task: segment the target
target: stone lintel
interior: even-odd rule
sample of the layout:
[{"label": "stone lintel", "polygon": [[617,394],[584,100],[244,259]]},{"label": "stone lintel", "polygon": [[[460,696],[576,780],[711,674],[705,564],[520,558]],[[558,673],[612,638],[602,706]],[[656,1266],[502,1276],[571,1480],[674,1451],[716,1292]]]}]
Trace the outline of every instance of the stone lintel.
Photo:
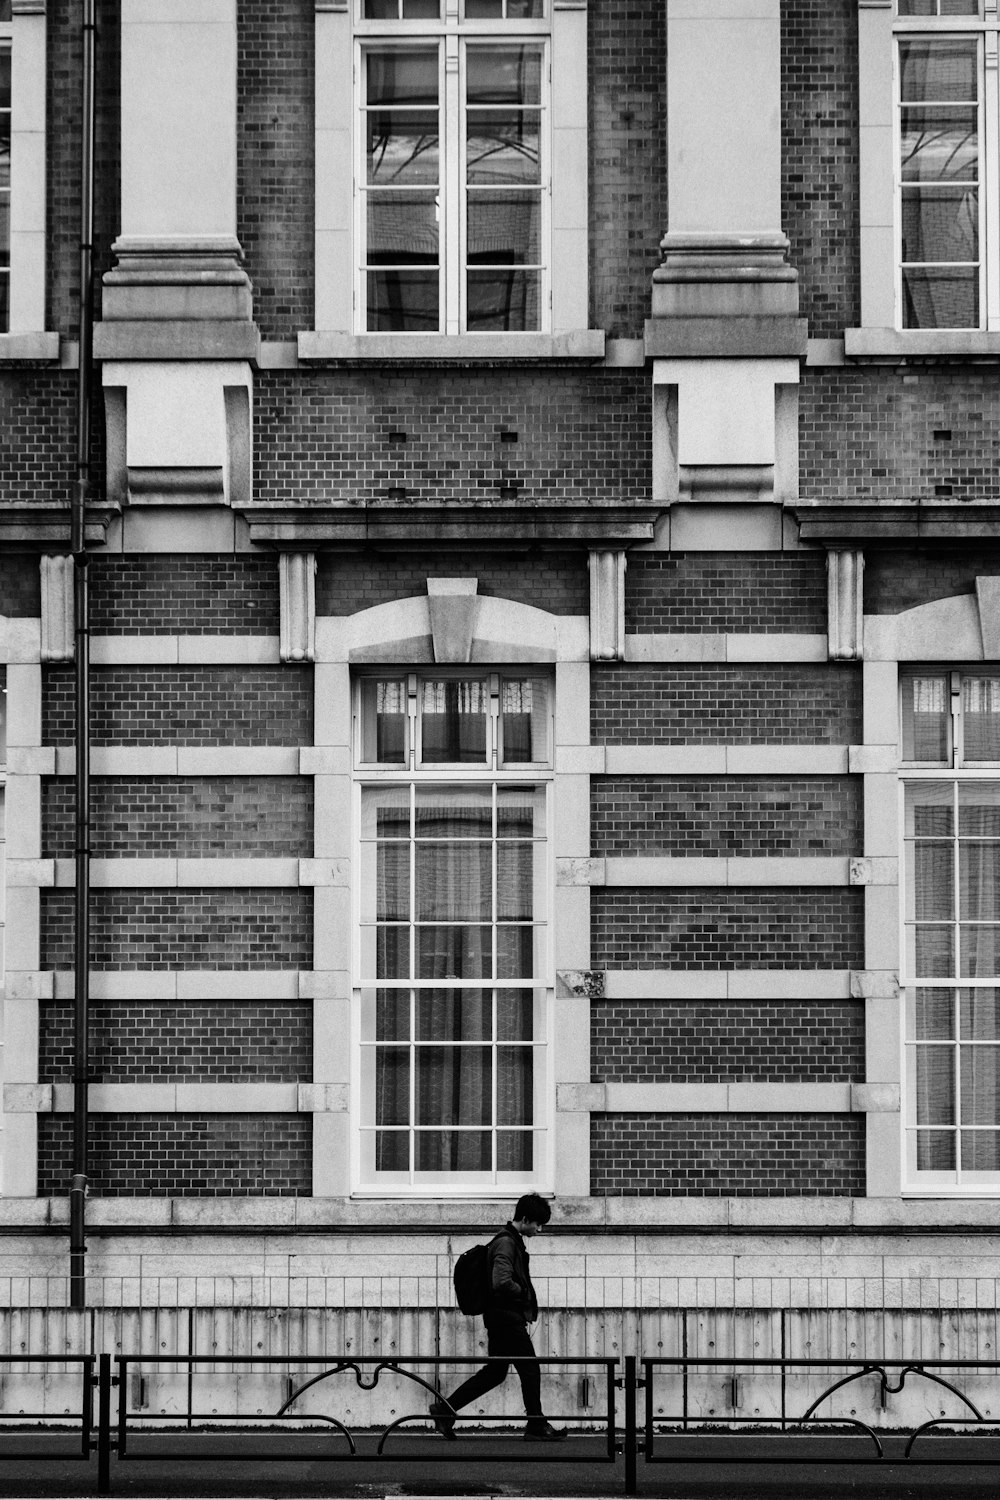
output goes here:
[{"label": "stone lintel", "polygon": [[415,547],[443,544],[463,547],[472,544],[504,552],[547,543],[554,546],[625,545],[654,540],[654,522],[663,507],[503,505],[469,504],[446,507],[410,505],[311,507],[295,505],[237,508],[249,526],[251,541],[285,550],[311,550],[325,544],[392,547],[407,541]]},{"label": "stone lintel", "polygon": [[808,322],[793,315],[748,314],[689,316],[678,314],[673,316],[663,315],[648,319],[645,324],[644,352],[646,358],[719,358],[804,357],[807,351]]}]

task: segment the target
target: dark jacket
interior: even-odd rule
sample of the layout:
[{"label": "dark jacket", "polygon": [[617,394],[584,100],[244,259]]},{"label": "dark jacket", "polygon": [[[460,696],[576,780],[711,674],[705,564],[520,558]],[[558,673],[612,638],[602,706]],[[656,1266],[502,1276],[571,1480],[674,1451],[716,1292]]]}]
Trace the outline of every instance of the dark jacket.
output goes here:
[{"label": "dark jacket", "polygon": [[538,1315],[538,1305],[530,1275],[529,1258],[524,1239],[509,1220],[507,1224],[488,1245],[491,1294],[487,1312],[498,1311],[515,1312],[527,1322],[534,1321]]}]

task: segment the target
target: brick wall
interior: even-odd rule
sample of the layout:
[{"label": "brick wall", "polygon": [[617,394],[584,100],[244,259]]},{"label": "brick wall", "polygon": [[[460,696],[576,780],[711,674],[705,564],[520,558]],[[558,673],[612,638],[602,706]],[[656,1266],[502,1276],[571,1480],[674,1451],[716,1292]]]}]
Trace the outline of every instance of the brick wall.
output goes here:
[{"label": "brick wall", "polygon": [[[0,410],[3,426],[3,441],[0,445],[0,492],[6,505],[17,502],[35,505],[54,500],[62,503],[66,517],[75,475],[75,373],[70,371],[0,369]],[[18,565],[37,567],[37,557],[19,556]]]},{"label": "brick wall", "polygon": [[872,614],[895,614],[928,602],[956,595],[975,593],[975,581],[978,576],[1000,576],[1000,548],[978,540],[974,555],[943,546],[939,549],[866,549],[864,580],[865,612]]},{"label": "brick wall", "polygon": [[[313,742],[313,676],[309,667],[124,667],[95,668],[92,673],[92,742],[96,745],[182,744],[187,745],[257,745],[290,746]],[[43,671],[43,740],[50,745],[73,744],[73,668],[55,667]]]},{"label": "brick wall", "polygon": [[237,634],[279,634],[278,567],[274,556],[211,557],[155,555],[95,557],[90,564],[91,630],[96,634]]},{"label": "brick wall", "polygon": [[862,790],[860,780],[841,776],[821,777],[643,777],[607,776],[591,778],[591,841],[593,855],[680,856],[857,855],[862,849]]},{"label": "brick wall", "polygon": [[38,555],[30,554],[0,554],[0,615],[10,618],[21,617],[38,617],[40,613],[40,572]]},{"label": "brick wall", "polygon": [[702,632],[735,633],[825,633],[827,626],[826,554],[822,551],[793,553],[631,553],[626,573],[626,632],[631,633],[679,633]]},{"label": "brick wall", "polygon": [[265,338],[292,338],[299,329],[313,327],[314,181],[314,99],[315,7],[311,0],[239,0],[238,15],[237,130],[237,231],[254,289],[254,316]]},{"label": "brick wall", "polygon": [[812,337],[841,337],[844,329],[860,322],[858,103],[857,0],[781,0],[782,226],[791,241],[790,260],[799,270],[800,314],[808,318]]},{"label": "brick wall", "polygon": [[667,227],[667,177],[664,150],[666,135],[666,56],[665,7],[656,0],[591,0],[588,8],[589,66],[591,323],[614,337],[641,337],[649,312],[651,276],[660,259],[659,242]]},{"label": "brick wall", "polygon": [[851,888],[689,888],[595,888],[591,893],[592,944],[590,957],[594,968],[701,970],[726,969],[843,969],[863,967],[863,890]]},{"label": "brick wall", "polygon": [[[92,893],[92,966],[103,970],[162,969],[252,970],[309,968],[312,961],[312,898],[310,890],[257,888],[234,890],[208,888],[99,890]],[[73,890],[60,889],[41,892],[41,968],[62,969],[72,966]]]},{"label": "brick wall", "polygon": [[[261,776],[240,778],[95,778],[91,784],[91,849],[96,857],[127,856],[138,857],[169,856],[189,858],[309,856],[313,841],[313,782],[310,778]],[[42,783],[42,846],[45,857],[71,856],[74,845],[74,782],[69,778],[45,778]]]},{"label": "brick wall", "polygon": [[[280,1001],[201,1001],[195,1004],[168,1002],[116,1002],[92,1000],[90,1010],[90,1054],[93,1080],[114,1083],[203,1079],[230,1082],[261,1082],[308,1081],[312,1075],[312,1002]],[[71,1081],[73,1068],[73,1003],[48,1001],[41,1004],[39,1016],[39,1078],[43,1081]]]},{"label": "brick wall", "polygon": [[393,600],[426,594],[426,578],[468,576],[478,578],[478,595],[505,598],[560,614],[586,614],[589,610],[589,578],[586,553],[546,553],[536,556],[506,556],[480,553],[390,554],[358,554],[323,553],[319,555],[316,583],[317,615],[341,616]]},{"label": "brick wall", "polygon": [[688,1115],[651,1116],[610,1114],[591,1116],[591,1193],[597,1196],[686,1196],[703,1197],[864,1196],[864,1117],[793,1114],[770,1115]]},{"label": "brick wall", "polygon": [[594,665],[591,676],[591,732],[594,743],[625,744],[745,743],[848,744],[861,740],[861,673],[838,665],[773,665],[763,666],[666,666]]},{"label": "brick wall", "polygon": [[862,369],[812,369],[805,372],[800,391],[800,492],[803,498],[863,503],[875,497],[883,503],[936,502],[1000,497],[1000,389],[988,369],[951,370],[917,374],[902,366],[899,371],[869,367]]},{"label": "brick wall", "polygon": [[[100,1197],[148,1197],[307,1196],[311,1189],[312,1118],[307,1115],[96,1115],[91,1115],[91,1192]],[[39,1196],[62,1195],[68,1190],[72,1157],[72,1121],[70,1115],[39,1116]]]},{"label": "brick wall", "polygon": [[[317,504],[390,502],[389,489],[404,489],[406,501],[443,505],[458,501],[497,501],[501,486],[515,485],[518,502],[582,504],[588,495],[613,496],[622,502],[648,502],[650,479],[650,406],[644,372],[632,370],[571,370],[556,367],[546,370],[463,370],[459,381],[454,371],[423,368],[299,372],[259,371],[255,383],[255,498],[264,504],[291,500]],[[390,432],[406,432],[407,442],[390,441]],[[517,442],[500,440],[503,431],[518,433]]]},{"label": "brick wall", "polygon": [[705,1002],[697,1001],[598,1001],[591,1006],[591,1075],[594,1082],[674,1082],[843,1081],[865,1078],[864,1004],[857,1001],[774,1001]]}]

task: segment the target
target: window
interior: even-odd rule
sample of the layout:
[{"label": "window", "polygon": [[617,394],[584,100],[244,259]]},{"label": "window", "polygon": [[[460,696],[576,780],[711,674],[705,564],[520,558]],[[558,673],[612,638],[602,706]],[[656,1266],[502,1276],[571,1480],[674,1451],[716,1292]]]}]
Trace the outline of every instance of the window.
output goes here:
[{"label": "window", "polygon": [[913,1187],[995,1191],[1000,1184],[1000,672],[976,670],[906,672],[901,693],[903,759],[914,767],[948,768],[952,773],[904,771],[904,914],[903,955],[907,1181]]},{"label": "window", "polygon": [[360,123],[356,172],[358,331],[427,333],[540,332],[548,329],[550,239],[548,38],[542,0],[414,0],[363,0],[357,34],[356,75]]},{"label": "window", "polygon": [[997,190],[998,104],[986,91],[986,57],[996,60],[999,20],[981,21],[979,0],[898,0],[896,33],[896,143],[897,305],[902,329],[974,329],[1000,326],[1000,255],[987,230],[986,218]]},{"label": "window", "polygon": [[456,673],[441,670],[426,674],[398,672],[362,677],[356,685],[355,738],[359,785],[360,863],[355,1002],[357,1033],[356,1096],[360,1101],[355,1179],[361,1191],[480,1191],[489,1186],[516,1192],[548,1175],[547,1032],[552,980],[546,917],[550,882],[547,813],[551,758],[551,690],[547,678],[498,672]]}]

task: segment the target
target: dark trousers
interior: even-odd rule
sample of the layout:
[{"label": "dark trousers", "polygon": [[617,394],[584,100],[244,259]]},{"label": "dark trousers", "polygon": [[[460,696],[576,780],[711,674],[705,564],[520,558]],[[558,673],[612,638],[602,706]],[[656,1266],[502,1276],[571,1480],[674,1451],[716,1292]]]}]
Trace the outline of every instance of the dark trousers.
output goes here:
[{"label": "dark trousers", "polygon": [[540,1369],[535,1359],[535,1351],[524,1320],[517,1312],[491,1311],[483,1315],[488,1337],[488,1355],[499,1357],[496,1363],[489,1363],[475,1373],[457,1389],[449,1399],[449,1404],[457,1411],[481,1397],[502,1383],[507,1375],[510,1363],[514,1363],[520,1382],[526,1415],[533,1420],[540,1420],[542,1416],[540,1397]]}]

